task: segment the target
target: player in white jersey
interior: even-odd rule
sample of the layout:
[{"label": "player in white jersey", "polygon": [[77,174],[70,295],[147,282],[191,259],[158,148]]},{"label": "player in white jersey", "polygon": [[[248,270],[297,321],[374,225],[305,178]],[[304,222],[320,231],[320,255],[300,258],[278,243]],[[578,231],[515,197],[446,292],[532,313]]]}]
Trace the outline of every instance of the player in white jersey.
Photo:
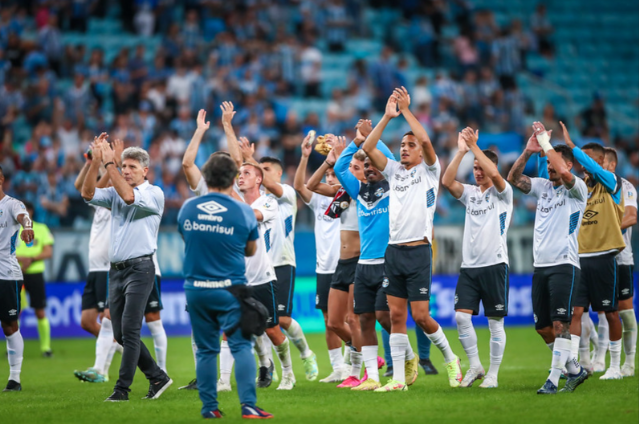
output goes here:
[{"label": "player in white jersey", "polygon": [[[395,90],[388,101],[384,115],[363,144],[363,148],[375,168],[379,169],[390,184],[389,219],[390,234],[389,245],[385,254],[385,272],[389,282],[385,290],[390,310],[391,324],[390,344],[393,361],[393,377],[388,383],[376,391],[402,391],[408,389],[405,379],[405,367],[404,360],[410,344],[407,334],[406,324],[408,312],[407,302],[411,303],[412,315],[416,323],[442,352],[445,360],[450,386],[458,387],[462,379],[459,357],[454,354],[439,324],[430,316],[429,303],[431,294],[433,222],[441,168],[428,134],[409,109],[410,96],[404,87]],[[390,119],[397,117],[402,113],[412,131],[404,135],[401,142],[400,163],[389,159],[376,147]]]},{"label": "player in white jersey", "polygon": [[21,268],[15,254],[18,235],[22,226],[23,230],[20,237],[27,245],[31,244],[35,237],[32,228],[32,223],[25,206],[22,202],[5,194],[3,190],[4,176],[0,166],[0,256],[3,260],[0,260],[0,324],[6,339],[9,366],[10,368],[8,384],[3,391],[22,391],[20,378],[24,349],[24,342],[20,332],[18,322],[21,308],[20,301],[20,289],[23,279]]},{"label": "player in white jersey", "polygon": [[[619,313],[622,322],[623,332],[623,347],[625,355],[625,361],[621,369],[622,377],[632,377],[635,373],[635,359],[637,339],[637,323],[633,306],[634,288],[633,275],[634,259],[632,249],[632,226],[637,223],[637,189],[627,180],[622,177],[622,191],[625,208],[621,226],[623,237],[626,247],[617,256],[617,261]],[[604,169],[615,173],[617,163],[617,152],[611,148],[605,148]],[[599,369],[605,369],[605,356],[599,356],[595,361],[594,366],[602,365]],[[607,328],[607,321],[603,318],[599,323],[599,329],[605,323]],[[608,339],[607,330],[604,338]],[[604,339],[602,333],[599,339]],[[596,361],[600,358],[601,364]]]},{"label": "player in white jersey", "polygon": [[[442,184],[449,190],[451,194],[465,205],[466,209],[461,268],[455,295],[455,314],[460,341],[469,359],[470,366],[461,383],[461,387],[471,387],[475,380],[485,378],[480,387],[485,388],[496,388],[498,384],[498,373],[505,349],[506,335],[504,328],[504,319],[508,311],[508,294],[509,290],[507,232],[512,217],[513,203],[513,192],[511,187],[499,173],[497,155],[489,150],[482,151],[477,145],[478,133],[468,127],[458,134],[458,151],[443,175]],[[484,308],[484,314],[488,319],[490,334],[490,368],[486,375],[479,358],[476,333],[472,323],[472,315],[478,315],[480,299]],[[455,179],[462,159],[468,151],[472,151],[475,156],[473,172],[477,185],[462,184]]]},{"label": "player in white jersey", "polygon": [[[302,142],[301,148],[302,154],[299,165],[295,174],[294,187],[304,202],[311,210],[315,219],[314,231],[316,250],[316,271],[317,279],[315,308],[321,310],[324,318],[325,326],[325,336],[335,380],[341,381],[347,378],[341,349],[342,342],[339,336],[328,327],[328,299],[332,280],[340,255],[340,220],[325,215],[332,202],[333,198],[312,192],[306,186],[306,171],[312,147],[309,143],[311,137],[307,136]],[[331,167],[325,172],[326,184],[333,186],[338,184],[334,171]]]},{"label": "player in white jersey", "polygon": [[[587,371],[578,364],[576,356],[572,354],[570,327],[574,305],[573,298],[580,279],[580,262],[578,254],[578,235],[581,225],[581,219],[585,209],[588,194],[585,182],[571,173],[574,161],[572,151],[567,145],[558,145],[553,148],[550,144],[550,136],[536,122],[533,126],[535,132],[528,141],[525,150],[515,163],[508,176],[508,181],[523,192],[537,198],[537,210],[535,219],[533,244],[534,264],[532,295],[535,328],[552,351],[552,369],[545,384],[538,390],[537,394],[556,394],[559,378],[565,366],[567,373],[567,382],[562,392],[571,392],[588,377]],[[543,152],[548,158],[548,171],[549,179],[531,178],[522,174],[528,160],[533,154]]]}]

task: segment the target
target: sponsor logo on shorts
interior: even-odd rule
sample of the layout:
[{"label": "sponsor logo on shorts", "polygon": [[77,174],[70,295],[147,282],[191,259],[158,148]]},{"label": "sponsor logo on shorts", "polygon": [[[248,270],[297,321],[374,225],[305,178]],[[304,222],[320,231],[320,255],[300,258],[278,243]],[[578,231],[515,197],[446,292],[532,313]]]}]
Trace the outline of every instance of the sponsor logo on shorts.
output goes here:
[{"label": "sponsor logo on shorts", "polygon": [[153,308],[157,307],[159,303],[157,302],[159,301],[153,301],[149,302],[149,307]]},{"label": "sponsor logo on shorts", "polygon": [[558,308],[557,311],[558,314],[561,315],[565,315],[567,311],[565,310],[567,309],[562,308]]},{"label": "sponsor logo on shorts", "polygon": [[536,323],[538,322],[538,318],[536,314],[533,314],[534,320],[535,324]]},{"label": "sponsor logo on shorts", "polygon": [[267,322],[268,323],[273,322],[273,318],[272,317],[268,317]]},{"label": "sponsor logo on shorts", "polygon": [[622,289],[621,293],[624,295],[626,295],[630,293],[630,289],[628,288],[624,288],[626,289]]},{"label": "sponsor logo on shorts", "polygon": [[457,294],[456,294],[454,299],[454,303],[457,304],[459,300],[459,298]]},{"label": "sponsor logo on shorts", "polygon": [[284,311],[285,309],[285,305],[281,304],[279,304],[278,307],[278,311]]},{"label": "sponsor logo on shorts", "polygon": [[427,295],[428,293],[428,288],[420,288],[419,291],[421,295]]},{"label": "sponsor logo on shorts", "polygon": [[502,304],[498,304],[494,306],[497,311],[503,311],[504,309],[504,305]]},{"label": "sponsor logo on shorts", "polygon": [[389,286],[389,279],[386,277],[385,276],[383,280],[382,287],[384,287],[385,288]]},{"label": "sponsor logo on shorts", "polygon": [[8,314],[11,316],[15,316],[17,314],[17,310],[16,309],[12,309],[8,311]]},{"label": "sponsor logo on shorts", "polygon": [[609,300],[603,300],[602,303],[603,306],[609,306],[611,303],[611,301]]},{"label": "sponsor logo on shorts", "polygon": [[320,299],[319,295],[316,295],[315,302],[316,305],[319,305],[320,301]]},{"label": "sponsor logo on shorts", "polygon": [[104,308],[105,304],[105,302],[98,302],[98,307],[100,308]]},{"label": "sponsor logo on shorts", "polygon": [[[225,279],[227,280],[215,281],[194,281],[193,285],[194,287],[209,288],[221,288],[228,287],[232,285],[232,283],[230,279]],[[150,302],[150,303],[151,307],[156,307],[152,305],[151,304],[155,302],[157,307],[157,301],[152,301],[154,302]]]}]

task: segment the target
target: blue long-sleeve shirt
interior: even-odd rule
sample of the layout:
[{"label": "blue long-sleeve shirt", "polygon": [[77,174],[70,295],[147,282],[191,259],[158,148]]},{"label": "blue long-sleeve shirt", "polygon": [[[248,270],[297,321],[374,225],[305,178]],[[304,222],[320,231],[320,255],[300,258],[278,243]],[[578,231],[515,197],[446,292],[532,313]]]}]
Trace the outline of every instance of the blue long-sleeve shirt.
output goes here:
[{"label": "blue long-sleeve shirt", "polygon": [[[388,214],[390,187],[388,182],[384,179],[375,183],[362,183],[353,176],[348,168],[353,156],[360,148],[352,141],[342,153],[334,166],[335,173],[339,181],[350,196],[357,201],[358,215],[361,249],[360,260],[370,260],[383,258],[389,239],[389,218]],[[383,142],[379,141],[376,147],[389,159],[395,160],[394,156]]]}]

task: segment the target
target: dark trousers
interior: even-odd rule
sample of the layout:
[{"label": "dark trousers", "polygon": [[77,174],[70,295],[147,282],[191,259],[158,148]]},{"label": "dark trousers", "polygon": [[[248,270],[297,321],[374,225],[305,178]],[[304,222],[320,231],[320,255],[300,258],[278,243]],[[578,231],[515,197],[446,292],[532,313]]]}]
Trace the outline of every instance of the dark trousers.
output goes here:
[{"label": "dark trousers", "polygon": [[119,375],[115,390],[129,392],[137,366],[145,374],[146,378],[152,382],[156,381],[164,376],[164,372],[160,369],[144,344],[140,339],[140,333],[146,305],[150,293],[154,286],[155,271],[153,263],[150,259],[136,263],[122,270],[111,269],[109,275],[109,304],[115,340],[123,346],[123,352]]}]

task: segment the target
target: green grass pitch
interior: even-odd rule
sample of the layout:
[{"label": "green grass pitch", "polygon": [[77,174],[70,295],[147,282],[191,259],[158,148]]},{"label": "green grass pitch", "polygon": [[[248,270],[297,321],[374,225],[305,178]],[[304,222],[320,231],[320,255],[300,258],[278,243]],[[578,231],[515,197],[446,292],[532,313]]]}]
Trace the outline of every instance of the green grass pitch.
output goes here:
[{"label": "green grass pitch", "polygon": [[[417,382],[406,392],[389,393],[355,392],[332,385],[306,381],[298,353],[292,345],[292,354],[297,382],[295,389],[289,392],[276,391],[276,385],[258,391],[258,405],[274,415],[278,423],[433,423],[555,423],[576,422],[621,424],[639,422],[639,393],[637,377],[616,381],[600,381],[597,374],[589,379],[572,394],[539,397],[536,392],[547,376],[551,355],[541,338],[529,327],[507,327],[507,346],[497,389],[481,389],[476,385],[469,389],[451,389],[443,372],[443,358],[433,345],[432,359],[440,371],[438,376],[425,376],[421,370]],[[18,393],[0,393],[0,422],[13,424],[26,423],[166,423],[199,422],[201,405],[196,391],[178,391],[177,387],[187,384],[194,377],[193,362],[189,338],[169,338],[168,369],[174,385],[157,400],[141,400],[149,388],[142,373],[138,371],[128,403],[105,403],[117,378],[120,355],[116,354],[110,373],[111,381],[105,384],[80,383],[73,375],[73,369],[84,369],[94,363],[94,339],[88,339],[53,340],[54,357],[50,359],[40,358],[37,341],[27,341],[22,376],[23,391]],[[321,379],[331,372],[323,334],[309,334],[308,341],[318,358]],[[237,393],[220,394],[220,404],[226,422],[241,421]],[[489,366],[488,333],[487,329],[478,329],[480,355],[485,369]],[[454,350],[462,359],[464,372],[468,366],[455,329],[445,331]],[[8,376],[8,365],[5,358],[0,366],[0,380],[4,386]],[[152,341],[146,338],[145,343],[152,348]]]}]

